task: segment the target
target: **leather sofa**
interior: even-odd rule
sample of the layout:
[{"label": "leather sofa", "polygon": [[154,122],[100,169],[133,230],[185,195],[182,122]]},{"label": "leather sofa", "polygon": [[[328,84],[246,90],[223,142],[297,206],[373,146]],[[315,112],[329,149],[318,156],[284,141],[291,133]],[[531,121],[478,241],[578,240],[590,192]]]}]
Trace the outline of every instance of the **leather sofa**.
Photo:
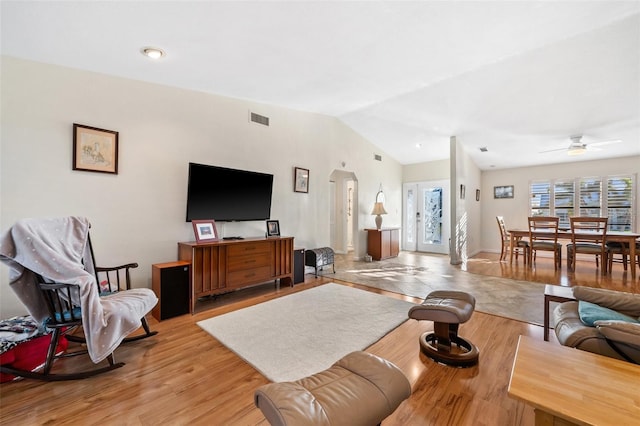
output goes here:
[{"label": "leather sofa", "polygon": [[565,302],[556,307],[554,311],[554,322],[555,334],[562,345],[573,347],[590,352],[635,363],[640,365],[640,323],[604,318],[593,322],[593,326],[586,325],[581,318],[579,307],[580,301],[588,302],[624,315],[640,321],[640,294],[635,294],[604,289],[576,286],[573,290],[573,294],[576,301]]}]

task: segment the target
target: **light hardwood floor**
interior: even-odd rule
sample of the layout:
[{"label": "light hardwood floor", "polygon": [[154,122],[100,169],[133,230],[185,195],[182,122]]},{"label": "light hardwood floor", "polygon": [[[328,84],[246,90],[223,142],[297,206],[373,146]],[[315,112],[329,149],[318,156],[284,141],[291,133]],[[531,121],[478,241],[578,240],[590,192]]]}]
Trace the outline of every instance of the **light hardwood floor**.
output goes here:
[{"label": "light hardwood floor", "polygon": [[[24,380],[0,385],[0,423],[9,425],[36,424],[115,424],[119,425],[196,424],[219,425],[267,425],[262,414],[253,404],[253,391],[268,381],[250,366],[197,326],[197,321],[331,281],[331,275],[317,279],[308,273],[303,284],[277,290],[271,285],[264,285],[222,297],[194,315],[185,315],[158,323],[150,316],[151,327],[160,332],[157,336],[119,347],[115,360],[127,363],[122,368],[87,380],[53,383]],[[527,335],[542,340],[542,327],[477,312],[460,329],[461,335],[468,337],[480,348],[480,364],[472,368],[458,369],[440,365],[424,357],[419,350],[418,335],[433,328],[430,322],[409,320],[366,350],[392,361],[402,369],[411,382],[413,393],[382,425],[532,425],[534,418],[531,408],[508,397],[507,388],[518,335]],[[570,285],[577,284],[638,291],[638,283],[615,271],[611,278],[601,278],[589,262],[579,263],[577,273],[554,271],[550,260],[539,258],[534,270],[497,261],[497,254],[482,253],[459,267],[474,273]],[[447,257],[418,255],[403,253],[401,260],[426,263],[433,271],[450,269]],[[55,369],[75,365],[79,359],[60,360]],[[391,293],[384,294],[420,303],[419,300]],[[381,293],[385,292],[347,283],[342,283]],[[282,353],[282,362],[287,363],[287,355]],[[552,333],[551,344],[557,344]]]}]

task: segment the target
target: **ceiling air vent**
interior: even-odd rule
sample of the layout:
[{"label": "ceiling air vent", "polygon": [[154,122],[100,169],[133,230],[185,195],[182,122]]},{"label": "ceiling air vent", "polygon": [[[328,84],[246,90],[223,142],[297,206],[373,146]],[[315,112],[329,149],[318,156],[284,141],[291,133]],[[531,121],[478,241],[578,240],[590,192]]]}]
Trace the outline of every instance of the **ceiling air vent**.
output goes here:
[{"label": "ceiling air vent", "polygon": [[251,112],[250,115],[250,121],[259,124],[266,126],[269,126],[269,117],[264,116]]},{"label": "ceiling air vent", "polygon": [[487,147],[481,147],[478,149],[482,152],[488,152],[488,151]]},{"label": "ceiling air vent", "polygon": [[382,156],[378,154],[374,154],[374,160],[378,161],[382,161]]}]

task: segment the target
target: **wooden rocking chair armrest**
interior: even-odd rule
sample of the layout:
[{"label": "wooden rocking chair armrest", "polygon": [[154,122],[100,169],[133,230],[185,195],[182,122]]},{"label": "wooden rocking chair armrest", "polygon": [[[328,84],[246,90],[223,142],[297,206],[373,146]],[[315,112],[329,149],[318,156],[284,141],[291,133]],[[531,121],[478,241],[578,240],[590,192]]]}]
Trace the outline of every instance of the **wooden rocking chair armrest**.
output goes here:
[{"label": "wooden rocking chair armrest", "polygon": [[137,268],[139,265],[136,263],[130,263],[123,265],[110,267],[106,267],[96,266],[95,268],[96,272],[105,272],[114,271],[122,269],[130,269]]},{"label": "wooden rocking chair armrest", "polygon": [[[119,291],[121,282],[120,279],[120,271],[124,271],[124,283],[127,291],[131,289],[131,281],[129,271],[131,269],[137,268],[139,265],[135,263],[124,264],[124,265],[104,267],[105,266],[96,266],[95,269],[96,275],[100,273],[106,273],[107,278],[109,283],[109,290],[105,292],[108,293],[115,291]],[[115,289],[111,287],[111,276],[110,272],[114,272],[116,276],[117,281]]]}]

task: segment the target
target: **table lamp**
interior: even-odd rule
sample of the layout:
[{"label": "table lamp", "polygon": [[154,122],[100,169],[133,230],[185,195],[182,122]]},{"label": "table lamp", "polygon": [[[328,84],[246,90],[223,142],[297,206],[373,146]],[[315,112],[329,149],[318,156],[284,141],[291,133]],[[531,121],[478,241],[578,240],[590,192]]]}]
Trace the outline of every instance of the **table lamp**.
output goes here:
[{"label": "table lamp", "polygon": [[385,210],[382,202],[376,202],[374,205],[371,215],[376,215],[375,221],[377,229],[379,230],[381,229],[382,221],[382,216],[380,215],[387,214],[386,210]]}]

